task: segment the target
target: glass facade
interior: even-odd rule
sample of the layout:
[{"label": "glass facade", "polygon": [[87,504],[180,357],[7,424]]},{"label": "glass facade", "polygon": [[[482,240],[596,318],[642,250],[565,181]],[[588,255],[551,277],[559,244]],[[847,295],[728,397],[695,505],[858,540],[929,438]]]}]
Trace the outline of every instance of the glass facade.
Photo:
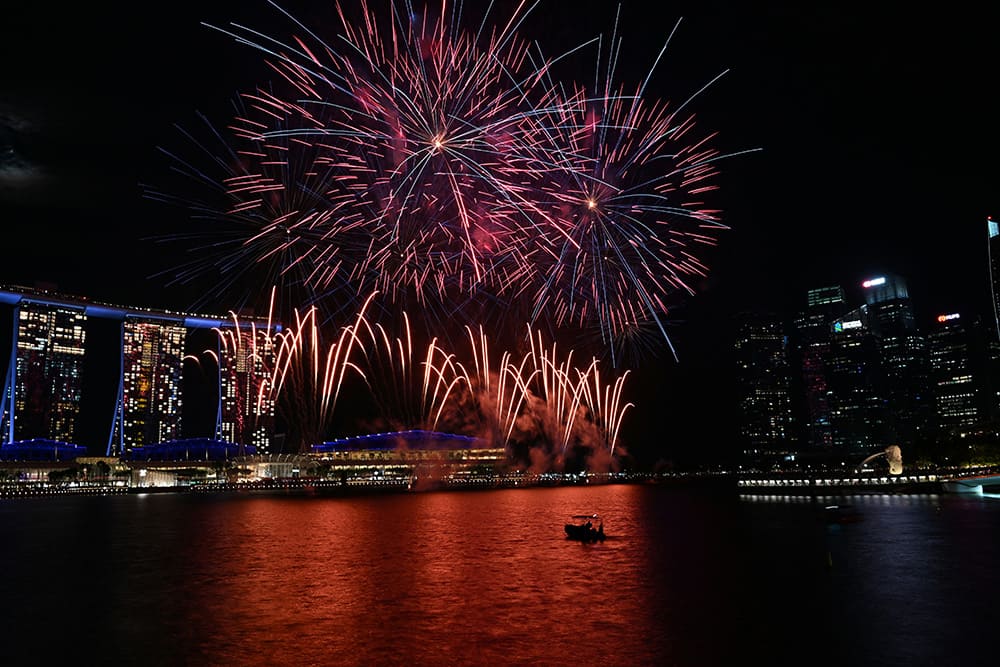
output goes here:
[{"label": "glass facade", "polygon": [[854,454],[865,454],[887,446],[885,403],[880,391],[880,370],[878,345],[870,325],[867,306],[863,306],[832,322],[830,336],[830,349],[827,365],[827,380],[829,387],[830,420],[833,446],[837,451]]},{"label": "glass facade", "polygon": [[799,315],[794,324],[794,329],[797,340],[795,348],[801,373],[803,400],[803,441],[810,449],[827,451],[834,445],[830,414],[830,390],[827,378],[827,367],[830,356],[831,329],[833,321],[848,311],[843,288],[838,285],[807,290],[807,310]]},{"label": "glass facade", "polygon": [[745,456],[751,459],[767,459],[786,455],[795,450],[789,374],[788,341],[782,322],[774,315],[742,314],[740,318],[735,348],[740,411],[742,416],[740,432]]},{"label": "glass facade", "polygon": [[987,222],[989,267],[994,326],[993,330],[997,339],[1000,340],[1000,225],[988,216]]},{"label": "glass facade", "polygon": [[872,332],[878,341],[881,372],[881,393],[887,404],[887,422],[889,443],[909,447],[924,438],[928,433],[932,410],[927,364],[926,339],[916,326],[916,319],[905,281],[898,276],[887,275],[865,281],[865,296]]},{"label": "glass facade", "polygon": [[973,428],[980,421],[980,370],[974,366],[968,333],[959,314],[946,314],[938,317],[929,335],[929,357],[934,390],[936,431],[942,437],[959,437]]},{"label": "glass facade", "polygon": [[271,454],[275,420],[275,405],[272,382],[275,353],[273,337],[266,331],[255,329],[226,331],[220,338],[220,411],[219,438],[234,443],[254,446],[257,454]]},{"label": "glass facade", "polygon": [[13,391],[13,415],[7,414],[8,419],[13,418],[13,428],[8,431],[14,441],[44,438],[75,444],[77,425],[80,412],[87,317],[83,309],[33,303],[29,302],[20,304],[15,314],[16,326],[14,381],[8,391]]},{"label": "glass facade", "polygon": [[132,320],[125,320],[122,324],[122,398],[119,454],[128,454],[134,447],[143,447],[180,438],[181,433],[182,398],[181,393],[182,366],[186,329],[175,324]]}]

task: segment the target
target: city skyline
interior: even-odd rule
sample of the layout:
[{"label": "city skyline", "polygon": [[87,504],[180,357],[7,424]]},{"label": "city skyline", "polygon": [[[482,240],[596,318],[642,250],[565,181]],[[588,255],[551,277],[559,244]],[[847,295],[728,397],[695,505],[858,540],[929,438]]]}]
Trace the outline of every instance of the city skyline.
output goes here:
[{"label": "city skyline", "polygon": [[[725,72],[691,103],[702,128],[716,130],[726,151],[757,151],[720,162],[723,222],[731,226],[707,255],[710,272],[687,301],[672,311],[668,328],[680,361],[659,349],[641,386],[646,423],[636,433],[658,437],[652,414],[663,414],[651,399],[666,394],[669,418],[678,421],[727,378],[710,351],[723,341],[726,320],[741,309],[787,310],[800,305],[807,289],[858,280],[889,271],[907,277],[921,319],[940,312],[985,310],[987,265],[985,221],[995,203],[996,162],[986,158],[1000,145],[989,107],[995,91],[961,87],[955,73],[989,72],[985,21],[964,23],[952,18],[822,6],[808,10],[769,6],[755,10],[677,4],[663,8],[654,22],[636,2],[622,2],[623,65],[628,81],[642,78],[676,24],[676,34],[649,84],[657,95],[679,102]],[[3,218],[24,221],[12,233],[18,252],[0,273],[8,284],[56,283],[62,291],[150,307],[183,307],[193,291],[168,287],[147,275],[151,267],[177,260],[144,239],[164,230],[182,211],[168,211],[141,198],[138,184],[154,172],[158,147],[176,146],[175,123],[190,127],[196,111],[219,111],[230,97],[261,75],[259,59],[247,48],[201,24],[244,20],[263,26],[280,14],[262,1],[257,8],[183,6],[116,43],[96,44],[104,16],[81,10],[45,19],[29,12],[16,18],[6,47],[19,75],[5,93],[5,123],[35,111],[39,132],[19,134],[36,142],[29,157],[53,158],[71,169],[37,194],[26,192],[10,174],[9,159],[0,191]],[[551,54],[606,30],[613,7],[585,2],[572,15],[551,3],[541,3],[524,29]],[[67,72],[48,70],[28,49],[38,39],[80,69]],[[143,82],[138,86],[117,71],[144,41]],[[288,2],[289,12],[306,20],[315,14]],[[464,4],[471,14],[480,3]]]},{"label": "city skyline", "polygon": [[[3,302],[18,305],[21,312],[22,326],[17,338],[27,337],[33,349],[37,338],[37,355],[31,366],[61,368],[61,356],[47,350],[47,345],[67,349],[67,343],[60,343],[57,337],[71,335],[77,341],[70,346],[73,350],[66,360],[73,361],[75,370],[59,371],[64,378],[76,378],[77,385],[63,397],[58,391],[54,398],[65,403],[67,408],[53,411],[58,421],[93,420],[93,415],[80,415],[79,366],[89,367],[88,376],[97,369],[104,368],[103,376],[118,367],[117,356],[121,356],[121,374],[113,383],[119,385],[115,420],[108,448],[123,455],[134,444],[150,445],[180,438],[178,407],[186,400],[181,389],[181,367],[193,362],[192,370],[205,364],[212,366],[217,355],[223,360],[222,368],[215,370],[207,368],[199,373],[217,377],[222,395],[215,420],[222,420],[203,433],[207,423],[183,429],[187,437],[205,437],[212,434],[225,440],[256,445],[257,451],[268,452],[268,441],[244,431],[244,417],[248,424],[273,413],[274,398],[268,398],[269,408],[260,416],[250,406],[253,396],[271,396],[270,391],[258,383],[270,373],[260,374],[264,369],[275,368],[276,347],[279,339],[262,335],[264,322],[258,322],[261,328],[255,341],[246,323],[232,317],[212,319],[206,316],[113,306],[47,292],[28,290],[22,292],[8,289],[3,292]],[[734,316],[727,331],[732,348],[717,356],[731,366],[737,381],[732,388],[739,392],[744,391],[753,378],[745,376],[746,364],[756,354],[748,344],[751,339],[772,340],[773,353],[782,355],[782,364],[793,364],[789,368],[793,386],[809,380],[797,375],[805,369],[791,363],[794,357],[804,362],[803,354],[813,338],[825,341],[831,330],[847,336],[852,329],[864,334],[875,324],[865,323],[879,311],[870,309],[880,301],[901,299],[906,311],[894,316],[892,309],[878,316],[889,320],[875,331],[902,317],[906,328],[929,343],[947,327],[974,328],[982,334],[996,338],[995,326],[991,316],[981,316],[977,313],[940,313],[932,321],[921,322],[914,316],[911,297],[904,277],[888,274],[870,277],[861,284],[863,294],[850,296],[840,284],[806,290],[807,306],[791,312],[761,311],[742,311]],[[771,446],[787,452],[818,450],[812,436],[807,439],[804,428],[786,424],[772,440]],[[23,396],[25,374],[31,372],[18,351],[16,365],[12,356],[8,382],[17,389],[16,413],[27,418],[43,406],[26,405]],[[390,420],[403,418],[402,427],[421,423],[418,413],[406,417],[405,398],[401,396],[384,401],[394,391],[390,389],[379,401],[388,411],[383,415]],[[117,354],[109,348],[111,328],[102,334],[87,323],[88,315],[111,324],[117,320],[121,329],[114,337],[122,337]],[[59,441],[80,442],[80,438],[74,438],[72,425],[64,433],[54,426],[47,429],[35,424],[31,437],[47,436]],[[194,331],[210,326],[222,330],[214,344],[208,337],[201,344],[208,348],[202,349],[193,340],[183,343]],[[729,436],[747,427],[746,415],[741,410],[730,413]],[[65,326],[59,327],[57,317],[69,317],[79,315],[75,334]],[[380,351],[374,337],[370,342],[377,345],[365,353],[368,363],[390,350]],[[191,414],[204,413],[197,421],[202,422],[217,410],[206,403]],[[337,431],[320,431],[313,434],[313,440],[341,436]],[[796,397],[787,386],[775,395],[783,402]],[[45,325],[35,325],[36,331],[26,328],[37,317],[44,317],[39,322],[52,321]],[[757,331],[746,325],[755,322],[770,322]],[[22,418],[18,422],[19,441],[25,439]],[[113,401],[110,393],[101,414],[108,412]],[[812,322],[820,307],[825,314],[821,321]],[[714,408],[724,413],[727,406],[716,404]],[[847,442],[842,442],[830,451],[841,450]],[[378,395],[382,389],[374,384],[371,388]],[[311,328],[307,319],[303,331],[308,333]],[[816,334],[806,332],[804,326],[811,330],[819,327]],[[305,377],[296,371],[290,379]],[[48,343],[47,329],[55,337]],[[905,358],[913,354],[900,348]],[[92,406],[96,405],[92,397],[86,396]],[[236,325],[244,330],[237,336]],[[794,420],[801,421],[803,415],[797,415]],[[746,440],[741,438],[741,446],[746,446]],[[251,374],[247,373],[253,367],[258,369]],[[97,352],[90,350],[96,342]],[[886,349],[890,357],[896,353]],[[157,428],[161,429],[159,437],[155,433]],[[265,426],[262,435],[271,428]],[[15,401],[12,393],[8,400]]]},{"label": "city skyline", "polygon": [[889,273],[863,281],[864,302],[849,302],[840,285],[809,290],[807,307],[793,318],[771,313],[744,313],[739,316],[734,358],[739,368],[740,438],[745,463],[764,468],[797,460],[861,459],[892,447],[906,451],[911,460],[941,462],[995,449],[998,416],[997,385],[998,336],[994,319],[951,313],[939,314],[932,323],[917,323],[906,279]]},{"label": "city skyline", "polygon": [[[888,272],[880,273],[863,273],[853,279],[801,287],[797,302],[783,308],[772,305],[711,313],[716,324],[711,337],[691,339],[690,344],[699,346],[708,361],[703,365],[677,366],[685,378],[677,394],[678,400],[685,401],[684,390],[700,393],[700,397],[715,399],[708,402],[688,397],[684,405],[690,420],[672,427],[690,442],[726,443],[724,447],[707,452],[704,447],[679,448],[677,458],[689,464],[699,462],[710,465],[729,465],[741,458],[741,430],[745,425],[740,406],[742,388],[739,381],[740,329],[747,318],[766,318],[773,321],[786,341],[789,357],[801,353],[793,347],[802,343],[802,332],[797,330],[797,321],[811,311],[811,292],[838,291],[845,313],[854,312],[866,305],[867,283],[879,283],[894,277],[910,283],[909,277]],[[913,324],[920,336],[928,336],[946,322],[956,319],[965,325],[981,327],[986,333],[996,336],[988,283],[979,293],[979,307],[957,308],[935,311],[919,308],[925,297],[910,287],[907,301],[913,309]],[[787,447],[792,450],[810,450],[798,439],[806,435],[793,429],[788,431]],[[803,378],[797,376],[803,369],[790,367],[793,384],[802,382]],[[956,296],[952,303],[964,303],[969,295]],[[655,382],[644,386],[644,390],[655,391]],[[793,400],[803,400],[803,396],[792,395]],[[946,297],[941,303],[950,303]]]}]

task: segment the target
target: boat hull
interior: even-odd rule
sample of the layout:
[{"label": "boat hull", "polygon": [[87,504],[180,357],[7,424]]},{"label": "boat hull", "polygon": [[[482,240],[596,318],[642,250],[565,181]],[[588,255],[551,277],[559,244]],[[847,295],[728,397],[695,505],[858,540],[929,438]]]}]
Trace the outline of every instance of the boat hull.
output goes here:
[{"label": "boat hull", "polygon": [[584,526],[572,524],[565,524],[564,529],[566,533],[567,539],[583,542],[603,542],[606,538],[602,527],[599,529],[595,529],[591,526]]}]

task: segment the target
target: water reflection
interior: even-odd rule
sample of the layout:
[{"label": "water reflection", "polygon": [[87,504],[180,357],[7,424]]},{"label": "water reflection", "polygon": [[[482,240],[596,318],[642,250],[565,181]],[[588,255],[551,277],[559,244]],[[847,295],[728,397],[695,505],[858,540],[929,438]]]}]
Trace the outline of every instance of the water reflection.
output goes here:
[{"label": "water reflection", "polygon": [[[18,574],[0,580],[0,592],[10,613],[0,636],[13,651],[46,648],[51,659],[103,662],[93,656],[114,656],[115,664],[174,665],[666,665],[803,664],[888,664],[975,663],[978,654],[961,638],[988,630],[988,598],[981,591],[998,589],[998,502],[942,496],[851,496],[845,500],[862,512],[864,521],[835,527],[816,520],[815,507],[799,497],[741,496],[710,490],[614,485],[609,486],[437,493],[359,498],[223,497],[172,495],[31,499],[0,506],[0,529],[17,536],[0,553],[0,568]],[[568,516],[593,511],[606,518],[607,541],[586,545],[566,539],[562,527]],[[53,625],[38,622],[54,614],[75,620],[58,626],[59,644],[51,644]]]},{"label": "water reflection", "polygon": [[[501,664],[518,655],[518,664],[568,664],[569,656],[585,647],[588,664],[643,664],[658,641],[659,619],[646,613],[652,592],[645,577],[636,577],[636,559],[651,553],[643,531],[636,529],[634,486],[598,489],[541,489],[494,492],[428,494],[357,499],[249,499],[184,508],[198,513],[197,533],[188,535],[173,565],[182,567],[183,577],[174,582],[186,602],[183,614],[166,620],[170,633],[184,637],[198,662],[293,664],[287,651],[292,650],[295,664]],[[563,539],[562,525],[569,514],[596,509],[616,518],[606,543],[583,545]]]}]

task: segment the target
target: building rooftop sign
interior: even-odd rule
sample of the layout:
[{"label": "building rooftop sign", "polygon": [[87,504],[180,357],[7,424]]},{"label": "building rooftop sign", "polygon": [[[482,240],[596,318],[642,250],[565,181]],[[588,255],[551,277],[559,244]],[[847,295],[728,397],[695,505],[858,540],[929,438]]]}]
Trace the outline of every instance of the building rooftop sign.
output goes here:
[{"label": "building rooftop sign", "polygon": [[854,329],[862,327],[862,322],[859,320],[852,320],[848,321],[840,322],[835,322],[832,329],[836,332],[840,332],[844,330]]}]

